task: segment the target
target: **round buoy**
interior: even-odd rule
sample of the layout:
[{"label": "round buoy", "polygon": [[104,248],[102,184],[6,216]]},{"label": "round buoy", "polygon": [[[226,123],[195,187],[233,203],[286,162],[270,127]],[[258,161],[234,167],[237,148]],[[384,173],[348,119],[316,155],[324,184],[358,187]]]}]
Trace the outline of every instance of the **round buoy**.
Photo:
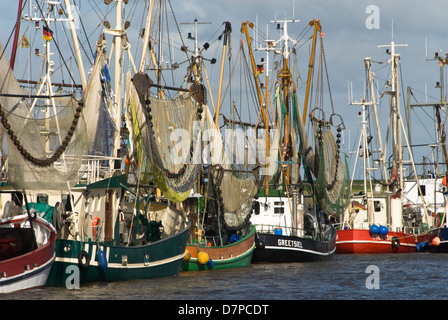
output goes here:
[{"label": "round buoy", "polygon": [[187,249],[186,248],[185,253],[183,260],[185,261],[189,261],[191,257],[191,254],[189,250]]},{"label": "round buoy", "polygon": [[373,224],[370,228],[370,232],[373,234],[378,234],[379,232],[379,227],[377,225]]},{"label": "round buoy", "polygon": [[125,163],[128,167],[129,166],[131,162],[129,156],[126,156],[125,159]]},{"label": "round buoy", "polygon": [[199,263],[202,264],[207,264],[210,259],[207,253],[203,252],[199,252],[198,254],[198,258],[197,258]]},{"label": "round buoy", "polygon": [[212,259],[209,259],[208,263],[208,267],[211,269],[214,268],[214,263]]},{"label": "round buoy", "polygon": [[242,238],[237,234],[232,234],[230,237],[229,241],[231,242],[229,243],[233,243],[238,241]]},{"label": "round buoy", "polygon": [[426,249],[426,242],[421,242],[417,244],[416,248],[417,252],[424,252]]},{"label": "round buoy", "polygon": [[380,225],[379,230],[380,235],[384,235],[383,236],[387,235],[388,231],[388,228],[385,226],[381,226]]},{"label": "round buoy", "polygon": [[440,245],[440,238],[438,237],[436,237],[432,239],[432,243],[435,247],[436,246]]}]

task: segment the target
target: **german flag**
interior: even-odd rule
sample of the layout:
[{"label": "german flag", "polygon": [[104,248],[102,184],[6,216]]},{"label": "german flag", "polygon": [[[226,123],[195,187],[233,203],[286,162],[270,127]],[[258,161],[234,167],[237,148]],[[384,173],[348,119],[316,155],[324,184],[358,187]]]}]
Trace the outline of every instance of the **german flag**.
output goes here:
[{"label": "german flag", "polygon": [[53,31],[51,31],[48,27],[44,26],[43,27],[43,38],[47,41],[51,41],[53,38]]},{"label": "german flag", "polygon": [[257,65],[257,75],[264,73],[264,66],[262,65]]}]

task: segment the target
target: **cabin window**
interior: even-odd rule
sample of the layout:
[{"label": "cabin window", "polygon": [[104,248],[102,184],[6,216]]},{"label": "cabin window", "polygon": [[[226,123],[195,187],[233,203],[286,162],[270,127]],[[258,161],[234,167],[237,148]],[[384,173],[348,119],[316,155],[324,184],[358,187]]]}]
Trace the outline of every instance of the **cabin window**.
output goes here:
[{"label": "cabin window", "polygon": [[379,201],[374,201],[374,211],[376,212],[380,212],[381,210],[381,202]]},{"label": "cabin window", "polygon": [[282,207],[274,207],[274,213],[283,214],[284,212],[284,208]]},{"label": "cabin window", "polygon": [[425,185],[421,185],[420,188],[416,188],[418,189],[419,196],[426,196],[426,187]]},{"label": "cabin window", "polygon": [[38,194],[37,197],[36,203],[37,201],[37,203],[48,204],[48,195],[46,194]]},{"label": "cabin window", "polygon": [[22,193],[18,192],[13,192],[11,195],[11,199],[14,204],[21,207],[23,206],[23,197]]}]

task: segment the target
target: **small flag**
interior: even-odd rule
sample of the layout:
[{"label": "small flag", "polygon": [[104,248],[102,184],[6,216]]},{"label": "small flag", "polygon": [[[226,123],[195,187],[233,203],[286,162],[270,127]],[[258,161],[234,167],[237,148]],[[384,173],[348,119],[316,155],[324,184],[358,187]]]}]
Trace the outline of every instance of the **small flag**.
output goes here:
[{"label": "small flag", "polygon": [[53,31],[51,31],[48,27],[44,26],[43,27],[43,38],[47,41],[51,41],[53,38]]},{"label": "small flag", "polygon": [[257,65],[257,75],[264,73],[264,66],[262,65]]},{"label": "small flag", "polygon": [[24,35],[23,35],[21,39],[21,40],[20,44],[22,48],[29,48],[30,46],[29,38]]}]

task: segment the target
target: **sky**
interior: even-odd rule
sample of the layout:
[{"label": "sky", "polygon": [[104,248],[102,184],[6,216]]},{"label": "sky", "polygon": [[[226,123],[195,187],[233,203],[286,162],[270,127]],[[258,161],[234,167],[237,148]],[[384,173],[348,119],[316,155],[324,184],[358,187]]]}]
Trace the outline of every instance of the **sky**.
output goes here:
[{"label": "sky", "polygon": [[[359,101],[364,95],[365,76],[364,57],[371,57],[373,61],[386,62],[389,57],[380,45],[390,44],[392,37],[396,44],[407,44],[407,47],[400,47],[396,49],[401,56],[401,84],[405,91],[408,86],[412,88],[417,102],[434,101],[440,99],[440,92],[434,86],[439,79],[439,68],[436,62],[425,60],[433,57],[435,52],[439,52],[443,57],[448,49],[446,30],[446,12],[448,12],[448,2],[443,0],[421,1],[389,0],[385,1],[363,0],[315,0],[311,1],[295,0],[172,0],[172,4],[178,23],[191,22],[196,18],[200,22],[212,22],[198,26],[201,42],[215,38],[223,31],[222,22],[229,21],[232,25],[232,49],[235,56],[241,37],[240,28],[243,21],[258,22],[259,27],[264,33],[268,24],[270,38],[277,40],[279,35],[270,21],[276,19],[296,19],[301,21],[289,25],[288,30],[291,37],[296,38],[311,20],[316,19],[320,20],[324,34],[324,46],[333,103],[335,111],[343,117],[346,128],[344,132],[344,147],[347,154],[355,148],[360,128],[359,106],[349,106],[348,87],[352,87],[354,100]],[[414,122],[412,138],[413,143],[433,143],[434,124],[430,118],[434,116],[431,108],[416,110],[412,118]],[[95,40],[101,29],[101,23],[97,13],[89,9],[92,5],[110,13],[107,18],[114,25],[112,5],[108,7],[100,0],[77,0],[86,28],[95,29]],[[143,11],[144,0],[129,0],[126,11],[127,18],[132,18],[128,34],[132,48],[136,52],[138,35],[143,19]],[[7,42],[17,11],[17,0],[1,0],[0,5],[0,40],[3,45]],[[302,78],[306,79],[308,62],[308,43],[298,51],[297,58],[301,66],[299,70]],[[382,90],[388,70],[387,64],[376,64],[371,68],[376,72],[379,90]],[[205,57],[221,59],[221,47],[216,46],[204,53]],[[214,83],[218,82],[219,62],[207,70]],[[387,123],[387,103],[381,103],[380,108],[382,123]],[[193,32],[191,25],[179,25],[185,40],[188,32]],[[418,158],[431,155],[426,151],[419,151]],[[368,10],[374,6],[375,11]]]}]

